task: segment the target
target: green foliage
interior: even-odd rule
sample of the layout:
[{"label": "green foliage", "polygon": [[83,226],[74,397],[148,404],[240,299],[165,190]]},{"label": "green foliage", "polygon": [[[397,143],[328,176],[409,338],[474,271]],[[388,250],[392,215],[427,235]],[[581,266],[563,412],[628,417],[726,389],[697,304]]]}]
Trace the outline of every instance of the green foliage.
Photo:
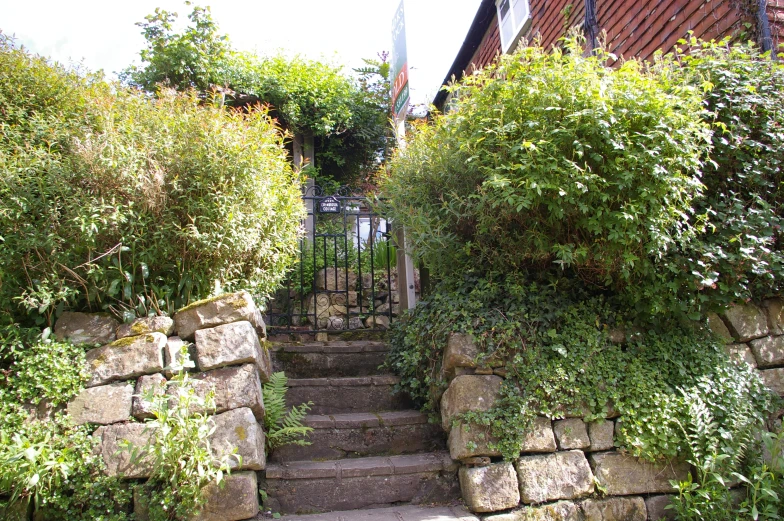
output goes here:
[{"label": "green foliage", "polygon": [[[696,324],[667,323],[659,330],[634,329],[620,300],[601,294],[576,281],[527,277],[522,274],[469,276],[458,282],[444,282],[429,298],[392,327],[389,367],[402,377],[400,386],[428,410],[437,411],[437,398],[446,387],[440,365],[449,332],[464,332],[474,337],[479,349],[478,362],[500,361],[507,372],[496,407],[488,412],[465,414],[465,420],[487,427],[506,459],[518,457],[526,429],[537,414],[557,419],[575,413],[590,421],[606,418],[610,407],[620,415],[617,426],[617,442],[633,455],[653,459],[689,453],[688,435],[695,420],[688,407],[697,396],[719,427],[709,438],[719,453],[733,455],[737,450],[723,438],[728,432],[736,439],[755,426],[761,426],[772,397],[751,370],[731,363],[721,346]],[[626,330],[627,341],[621,345],[611,340],[611,332]]]},{"label": "green foliage", "polygon": [[130,492],[116,479],[102,475],[103,461],[93,450],[95,442],[87,426],[75,426],[68,416],[58,413],[46,419],[47,412],[64,404],[78,394],[86,377],[83,367],[85,363],[84,350],[71,344],[50,341],[48,331],[36,337],[33,330],[24,330],[17,327],[2,327],[0,331],[0,495],[9,496],[11,503],[33,504],[47,520],[89,519],[120,521],[127,520],[131,502]]},{"label": "green foliage", "polygon": [[469,77],[452,89],[458,98],[453,112],[436,116],[432,123],[417,127],[409,143],[393,160],[390,174],[383,185],[391,218],[407,228],[414,251],[438,274],[458,273],[471,265],[502,271],[530,268],[554,269],[571,268],[584,279],[606,287],[622,288],[654,270],[656,259],[691,236],[699,223],[691,213],[691,200],[700,193],[699,171],[708,143],[707,125],[701,119],[700,90],[683,82],[675,64],[665,61],[652,68],[631,60],[616,68],[605,67],[606,53],[585,57],[576,37],[565,42],[566,51],[530,46]]},{"label": "green foliage", "polygon": [[302,421],[313,402],[291,407],[289,410],[286,406],[285,399],[288,379],[283,372],[277,372],[272,374],[269,381],[263,385],[263,397],[265,408],[264,426],[266,433],[266,450],[271,453],[275,448],[289,444],[304,446],[311,443],[305,439],[314,429],[302,425]]},{"label": "green foliage", "polygon": [[309,134],[315,136],[317,169],[321,176],[340,180],[344,183],[357,183],[374,172],[394,141],[387,120],[389,109],[388,66],[385,53],[376,60],[365,60],[366,66],[358,70],[356,79],[346,74],[341,66],[330,63],[280,55],[261,58],[254,53],[234,51],[226,36],[221,35],[207,8],[194,6],[189,18],[192,23],[180,32],[175,32],[173,23],[178,14],[158,9],[139,24],[147,46],[140,53],[142,65],[130,67],[120,75],[123,82],[154,93],[162,86],[171,86],[178,90],[197,89],[202,97],[209,97],[217,88],[221,93],[221,99],[232,105],[246,107],[260,103],[269,104],[272,113],[284,128],[296,134]]},{"label": "green foliage", "polygon": [[177,13],[156,8],[154,13],[145,17],[145,21],[135,24],[141,27],[147,46],[139,53],[144,67],[131,66],[120,74],[121,81],[154,93],[161,86],[175,88],[181,90],[195,89],[206,92],[212,85],[220,84],[220,70],[225,67],[231,51],[228,39],[225,35],[219,35],[217,23],[212,19],[209,7],[194,6],[188,17],[191,23],[180,33],[173,33],[173,24],[177,18]]},{"label": "green foliage", "polygon": [[247,289],[264,297],[278,284],[294,255],[302,209],[297,176],[290,169],[279,131],[263,110],[236,111],[199,103],[193,95],[162,92],[158,100],[119,88],[113,91],[94,78],[84,78],[17,49],[5,38],[0,46],[0,71],[15,80],[0,83],[0,111],[13,115],[3,122],[0,143],[0,227],[3,231],[0,241],[0,304],[7,321],[50,323],[66,306],[75,309],[106,309],[124,317],[170,312],[219,290]]},{"label": "green foliage", "polygon": [[[784,219],[784,188],[782,168],[784,156],[784,67],[780,62],[761,56],[755,47],[738,45],[731,47],[721,44],[690,41],[691,51],[679,58],[705,90],[704,104],[707,109],[706,119],[713,127],[711,160],[705,163],[701,180],[705,186],[704,195],[694,201],[694,213],[706,216],[706,229],[687,247],[666,257],[662,265],[662,282],[679,288],[678,300],[694,308],[723,306],[731,302],[780,294],[784,288],[784,248],[782,238]],[[651,292],[645,292],[640,300],[656,298]],[[660,305],[672,308],[671,301]]]},{"label": "green foliage", "polygon": [[205,504],[202,489],[212,481],[220,485],[229,469],[229,457],[240,458],[235,455],[227,455],[217,462],[210,451],[209,437],[215,430],[214,422],[207,414],[215,411],[214,392],[210,391],[205,397],[197,395],[185,369],[194,365],[189,358],[187,347],[182,347],[179,358],[182,365],[173,365],[172,369],[178,372],[166,383],[175,393],[165,393],[153,389],[143,398],[151,403],[150,409],[154,418],[146,424],[153,434],[151,444],[145,447],[136,447],[126,444],[125,449],[131,451],[132,461],[146,461],[153,471],[144,487],[144,494],[149,497],[149,520],[154,521],[187,521]]}]

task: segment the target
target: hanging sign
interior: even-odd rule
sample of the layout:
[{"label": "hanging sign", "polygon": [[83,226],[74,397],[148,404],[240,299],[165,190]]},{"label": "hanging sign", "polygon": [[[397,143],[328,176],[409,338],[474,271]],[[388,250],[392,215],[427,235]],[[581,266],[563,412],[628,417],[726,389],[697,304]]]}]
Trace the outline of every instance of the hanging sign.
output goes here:
[{"label": "hanging sign", "polygon": [[323,199],[319,200],[318,205],[318,209],[319,213],[340,213],[341,209],[340,202],[335,196],[330,196]]},{"label": "hanging sign", "polygon": [[393,116],[396,122],[404,120],[407,113],[410,98],[409,94],[408,71],[406,44],[404,6],[403,0],[402,0],[393,19],[392,30],[393,50],[392,65],[390,72],[391,93],[393,108]]}]

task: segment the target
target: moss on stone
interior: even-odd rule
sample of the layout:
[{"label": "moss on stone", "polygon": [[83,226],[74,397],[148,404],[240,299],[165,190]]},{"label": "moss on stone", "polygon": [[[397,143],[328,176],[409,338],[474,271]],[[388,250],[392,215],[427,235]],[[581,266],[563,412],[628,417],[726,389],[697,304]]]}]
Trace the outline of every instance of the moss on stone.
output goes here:
[{"label": "moss on stone", "polygon": [[246,292],[236,292],[238,293],[223,294],[211,297],[194,302],[180,309],[178,313],[184,312],[210,303],[221,301],[225,301],[226,304],[230,305],[236,309],[240,309],[246,306],[248,302],[245,297]]},{"label": "moss on stone", "polygon": [[151,343],[155,342],[155,337],[151,334],[144,334],[146,335],[135,336],[131,336],[116,340],[108,346],[115,347],[127,347],[135,343],[140,342]]}]

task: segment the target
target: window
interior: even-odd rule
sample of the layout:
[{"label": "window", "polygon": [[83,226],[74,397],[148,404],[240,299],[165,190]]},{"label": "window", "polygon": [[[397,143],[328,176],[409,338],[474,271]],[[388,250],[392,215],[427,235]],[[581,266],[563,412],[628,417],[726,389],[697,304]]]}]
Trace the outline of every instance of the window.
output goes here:
[{"label": "window", "polygon": [[528,0],[496,0],[502,48],[503,53],[510,52],[528,27],[530,20],[530,12]]}]

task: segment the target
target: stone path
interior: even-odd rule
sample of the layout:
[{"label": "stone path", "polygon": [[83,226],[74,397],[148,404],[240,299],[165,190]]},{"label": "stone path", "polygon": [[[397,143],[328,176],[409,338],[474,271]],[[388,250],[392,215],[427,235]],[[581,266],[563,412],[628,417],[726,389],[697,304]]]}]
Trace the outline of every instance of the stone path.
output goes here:
[{"label": "stone path", "polygon": [[450,507],[427,508],[413,505],[438,504],[457,504],[460,497],[456,466],[445,449],[445,435],[438,425],[428,424],[426,416],[413,409],[407,397],[392,394],[392,388],[399,381],[396,377],[380,373],[378,369],[388,351],[385,343],[357,341],[298,344],[274,344],[272,350],[274,370],[284,370],[289,378],[288,402],[293,405],[309,401],[315,403],[304,423],[315,430],[310,438],[312,445],[304,447],[290,446],[279,449],[270,456],[261,486],[268,494],[270,510],[284,514],[332,513],[283,519],[391,521],[475,519],[464,511]]},{"label": "stone path", "polygon": [[280,521],[478,521],[478,518],[460,506],[444,506],[426,507],[414,505],[366,510],[343,511],[302,516],[282,516]]}]

